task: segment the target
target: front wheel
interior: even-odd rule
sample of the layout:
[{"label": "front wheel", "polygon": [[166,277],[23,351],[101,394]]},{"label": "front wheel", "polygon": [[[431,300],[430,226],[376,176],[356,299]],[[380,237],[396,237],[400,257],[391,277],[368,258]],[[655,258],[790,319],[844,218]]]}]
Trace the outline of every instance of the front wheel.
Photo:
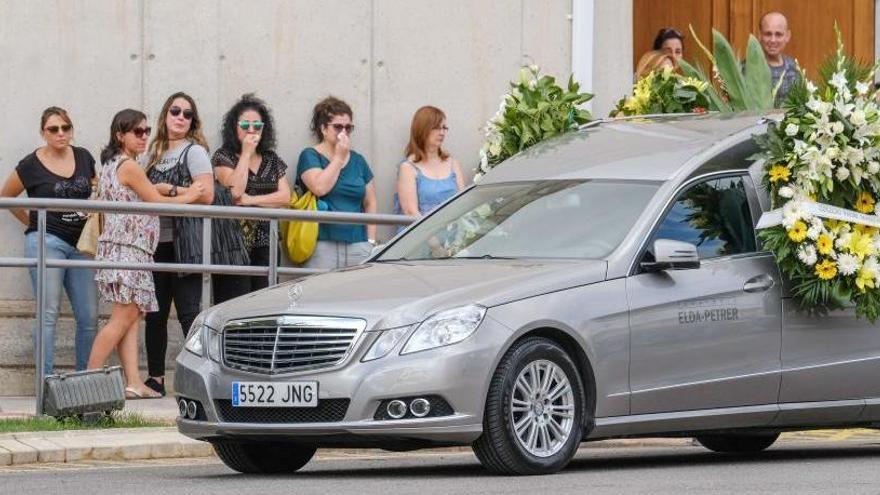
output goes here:
[{"label": "front wheel", "polygon": [[213,446],[216,453],[226,466],[241,473],[252,474],[293,473],[307,464],[317,451],[316,447],[296,444],[276,442],[246,442],[223,440],[214,442]]},{"label": "front wheel", "polygon": [[724,453],[740,454],[757,453],[769,448],[779,437],[779,433],[759,434],[716,434],[700,435],[695,437],[698,442],[706,448],[715,452]]},{"label": "front wheel", "polygon": [[567,465],[576,453],[583,433],[583,417],[586,403],[583,385],[576,366],[567,353],[553,341],[544,338],[530,337],[517,343],[505,354],[494,374],[489,388],[483,420],[483,435],[472,444],[474,451],[483,466],[496,473],[524,475],[547,474],[559,471]]}]

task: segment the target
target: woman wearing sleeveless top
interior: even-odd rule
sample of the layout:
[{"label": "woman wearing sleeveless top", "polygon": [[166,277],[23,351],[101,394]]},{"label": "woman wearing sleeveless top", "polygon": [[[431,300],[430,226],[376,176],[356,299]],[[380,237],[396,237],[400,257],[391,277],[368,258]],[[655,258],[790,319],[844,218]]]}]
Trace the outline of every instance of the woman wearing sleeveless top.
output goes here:
[{"label": "woman wearing sleeveless top", "polygon": [[[159,393],[152,390],[140,380],[138,366],[138,340],[139,322],[144,313],[158,310],[152,275],[147,270],[99,269],[95,277],[101,298],[112,305],[110,321],[100,330],[95,340],[88,363],[90,369],[102,367],[114,348],[118,349],[126,380],[126,397],[130,399],[162,397]],[[126,109],[117,113],[112,121],[109,143],[101,153],[102,169],[98,188],[100,200],[121,202],[137,202],[188,203],[199,197],[203,191],[202,185],[197,183],[188,188],[181,188],[176,197],[164,197],[149,180],[135,157],[145,150],[150,130],[146,123],[146,117],[141,111]],[[159,218],[153,215],[108,213],[104,217],[104,228],[98,240],[97,260],[132,263],[145,263],[151,261],[159,239]]]},{"label": "woman wearing sleeveless top", "polygon": [[410,139],[405,151],[407,158],[399,167],[395,212],[418,217],[425,215],[464,188],[464,179],[460,163],[442,148],[449,129],[446,122],[446,115],[439,109],[432,106],[424,106],[416,111],[412,119]]}]

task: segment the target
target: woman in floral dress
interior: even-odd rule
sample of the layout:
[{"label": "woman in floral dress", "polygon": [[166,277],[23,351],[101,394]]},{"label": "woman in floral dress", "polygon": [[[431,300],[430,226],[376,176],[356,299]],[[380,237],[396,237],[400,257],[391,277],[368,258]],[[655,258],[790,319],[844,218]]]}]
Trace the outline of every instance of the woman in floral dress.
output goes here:
[{"label": "woman in floral dress", "polygon": [[[113,304],[110,320],[99,332],[94,342],[88,364],[89,370],[103,366],[114,348],[118,349],[126,380],[126,399],[155,398],[162,396],[145,385],[139,376],[138,359],[138,333],[140,320],[144,313],[158,310],[151,272],[145,270],[99,269],[96,275],[99,294],[103,300]],[[152,184],[135,158],[145,150],[150,130],[146,123],[146,117],[141,111],[126,109],[117,113],[112,122],[109,143],[101,153],[102,169],[98,188],[100,200],[126,202],[145,201],[149,202],[188,203],[203,192],[201,184],[175,189],[170,197],[159,194],[157,185]],[[159,218],[152,215],[106,213],[104,217],[104,228],[99,238],[96,259],[106,261],[133,263],[151,262],[158,241]]]}]

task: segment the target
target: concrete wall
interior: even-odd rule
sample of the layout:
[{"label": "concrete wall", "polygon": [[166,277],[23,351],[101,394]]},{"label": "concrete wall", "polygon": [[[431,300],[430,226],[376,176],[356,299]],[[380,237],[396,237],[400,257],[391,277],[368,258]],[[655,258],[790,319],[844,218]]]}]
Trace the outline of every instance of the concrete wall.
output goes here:
[{"label": "concrete wall", "polygon": [[[292,168],[301,149],[311,144],[307,126],[312,106],[329,93],[349,101],[355,114],[354,148],[364,153],[375,172],[381,210],[390,212],[396,171],[407,137],[411,114],[422,104],[435,104],[447,112],[451,129],[447,145],[469,174],[476,163],[483,122],[495,113],[499,99],[522,63],[534,63],[564,80],[571,71],[571,15],[572,0],[287,0],[112,0],[0,0],[0,105],[7,119],[0,129],[0,174],[4,179],[23,156],[41,145],[38,116],[45,107],[56,104],[70,110],[76,129],[75,143],[97,154],[108,137],[110,118],[124,107],[142,108],[153,122],[167,94],[181,89],[195,96],[212,146],[218,146],[220,119],[227,108],[244,92],[255,92],[273,107],[281,155]],[[32,382],[28,379],[32,306],[30,283],[24,269],[2,268],[0,283],[0,326],[5,336],[0,348],[0,377],[6,394],[28,392]],[[627,85],[631,68],[617,67],[607,76],[609,59],[627,61],[632,0],[596,0],[596,47],[618,44],[605,60],[598,52],[594,79],[597,90],[620,97],[619,79]],[[22,255],[21,226],[4,213],[0,217],[0,257]],[[59,333],[58,363],[71,364],[70,322],[65,320]],[[592,105],[597,116],[607,114],[609,96],[600,95]]]}]

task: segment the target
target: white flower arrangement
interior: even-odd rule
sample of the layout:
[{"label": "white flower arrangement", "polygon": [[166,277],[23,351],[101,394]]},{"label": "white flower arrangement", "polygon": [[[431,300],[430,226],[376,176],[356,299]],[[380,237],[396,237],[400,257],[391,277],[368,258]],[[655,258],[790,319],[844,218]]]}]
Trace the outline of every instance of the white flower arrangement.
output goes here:
[{"label": "white flower arrangement", "polygon": [[765,247],[773,251],[783,272],[792,281],[793,293],[803,306],[822,312],[855,303],[858,315],[876,321],[880,313],[880,228],[851,222],[826,219],[811,213],[816,209],[805,208],[806,202],[817,202],[869,215],[877,215],[880,189],[880,110],[872,88],[873,68],[860,66],[844,54],[839,37],[836,57],[819,72],[830,76],[818,86],[808,81],[794,87],[785,103],[785,115],[781,122],[770,125],[767,134],[756,139],[761,147],[765,173],[764,180],[774,205],[781,205],[781,225],[759,231]]}]

